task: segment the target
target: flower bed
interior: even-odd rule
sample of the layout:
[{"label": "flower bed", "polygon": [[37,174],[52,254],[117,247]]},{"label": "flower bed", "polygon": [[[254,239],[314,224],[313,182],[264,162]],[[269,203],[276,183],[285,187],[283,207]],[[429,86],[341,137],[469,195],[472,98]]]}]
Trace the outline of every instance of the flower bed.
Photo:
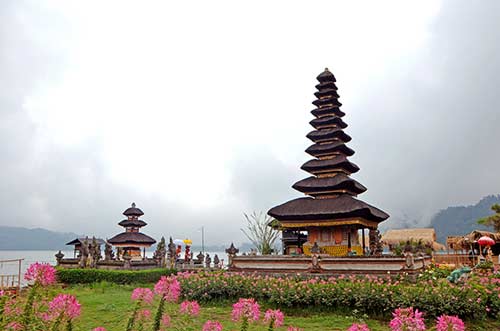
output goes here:
[{"label": "flower bed", "polygon": [[389,278],[363,277],[344,277],[323,279],[317,278],[306,280],[295,278],[280,278],[265,276],[222,273],[210,273],[188,274],[178,274],[181,284],[182,294],[185,298],[202,302],[236,300],[241,297],[248,297],[280,307],[316,307],[333,311],[337,310],[354,309],[370,315],[389,316],[390,312],[400,307],[414,307],[426,312],[426,316],[435,317],[443,314],[450,315],[457,315],[463,318],[470,319],[500,316],[500,279],[495,277],[473,277],[464,284],[454,285],[443,279],[420,281],[414,284]]}]

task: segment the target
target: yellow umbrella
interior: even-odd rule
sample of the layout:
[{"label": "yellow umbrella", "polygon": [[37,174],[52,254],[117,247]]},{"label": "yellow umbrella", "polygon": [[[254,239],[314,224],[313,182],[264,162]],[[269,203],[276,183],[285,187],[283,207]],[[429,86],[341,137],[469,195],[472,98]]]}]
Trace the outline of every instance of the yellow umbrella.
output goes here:
[{"label": "yellow umbrella", "polygon": [[188,239],[186,239],[182,241],[187,245],[192,245],[192,240]]}]

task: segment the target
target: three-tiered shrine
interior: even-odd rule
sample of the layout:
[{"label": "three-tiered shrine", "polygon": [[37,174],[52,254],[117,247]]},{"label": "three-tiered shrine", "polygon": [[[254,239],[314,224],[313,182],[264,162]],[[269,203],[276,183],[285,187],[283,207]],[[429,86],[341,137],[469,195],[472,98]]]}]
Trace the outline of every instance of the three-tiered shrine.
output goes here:
[{"label": "three-tiered shrine", "polygon": [[148,224],[138,218],[145,214],[140,209],[136,207],[135,203],[132,203],[131,207],[128,208],[122,213],[128,218],[118,223],[119,225],[124,227],[125,231],[108,240],[109,243],[116,247],[120,248],[121,254],[118,255],[126,255],[137,258],[141,258],[141,248],[144,254],[143,256],[145,259],[145,249],[156,243],[156,240],[138,230]]},{"label": "three-tiered shrine", "polygon": [[[320,253],[336,256],[355,255],[363,255],[366,250],[364,241],[365,229],[376,230],[379,223],[388,218],[388,214],[360,200],[356,199],[357,195],[367,191],[364,186],[349,176],[359,170],[358,166],[346,159],[355,152],[346,145],[352,138],[343,131],[348,125],[341,119],[346,114],[340,110],[341,103],[339,103],[335,76],[326,68],[317,78],[319,82],[315,95],[317,98],[313,103],[317,108],[310,112],[316,117],[310,123],[315,129],[306,136],[315,143],[305,151],[315,158],[303,164],[301,168],[313,175],[296,183],[292,187],[308,196],[292,200],[271,209],[268,214],[277,220],[285,238],[297,237],[296,245],[308,256],[313,248]],[[300,234],[307,231],[307,240],[304,244]],[[358,230],[362,229],[363,240],[359,240]],[[289,252],[291,247],[285,247],[285,252]]]}]

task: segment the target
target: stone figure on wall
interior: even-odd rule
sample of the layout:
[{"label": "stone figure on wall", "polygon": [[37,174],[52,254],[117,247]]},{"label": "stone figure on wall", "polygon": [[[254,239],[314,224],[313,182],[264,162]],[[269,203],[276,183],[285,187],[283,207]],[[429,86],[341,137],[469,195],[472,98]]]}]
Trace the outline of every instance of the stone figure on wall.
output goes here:
[{"label": "stone figure on wall", "polygon": [[172,268],[174,267],[176,259],[176,247],[173,241],[172,237],[169,238],[168,251],[168,257],[169,267]]},{"label": "stone figure on wall", "polygon": [[216,268],[220,268],[220,262],[219,258],[217,254],[215,254],[214,257],[214,267]]},{"label": "stone figure on wall", "polygon": [[159,267],[165,267],[166,265],[166,254],[167,254],[165,238],[163,236],[157,246],[153,256]]},{"label": "stone figure on wall", "polygon": [[237,253],[239,253],[239,249],[236,248],[232,242],[230,246],[230,247],[225,250],[225,251],[228,255],[228,267],[232,267],[233,266],[233,262],[232,260],[234,256],[236,256]]},{"label": "stone figure on wall", "polygon": [[107,242],[106,241],[105,246],[104,253],[105,257],[104,259],[105,261],[109,261],[114,259],[114,253],[111,245]]},{"label": "stone figure on wall", "polygon": [[87,266],[88,259],[89,255],[89,244],[87,238],[82,242],[81,247],[81,253],[80,257],[79,266],[81,268],[86,268]]},{"label": "stone figure on wall", "polygon": [[207,252],[206,256],[205,261],[206,268],[210,268],[212,260],[209,254]]},{"label": "stone figure on wall", "polygon": [[90,263],[90,267],[92,268],[96,268],[98,262],[102,257],[100,249],[100,246],[95,237],[94,236],[90,245],[90,258],[91,256]]},{"label": "stone figure on wall", "polygon": [[370,229],[369,232],[369,237],[370,255],[375,256],[381,256],[383,251],[383,245],[381,241],[381,236],[379,230],[375,229]]}]

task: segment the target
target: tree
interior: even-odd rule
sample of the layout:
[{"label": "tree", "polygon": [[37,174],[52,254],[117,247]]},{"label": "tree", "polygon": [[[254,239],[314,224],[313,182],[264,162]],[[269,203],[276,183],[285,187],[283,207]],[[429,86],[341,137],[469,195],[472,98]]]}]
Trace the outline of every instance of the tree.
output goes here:
[{"label": "tree", "polygon": [[492,226],[496,232],[500,232],[500,204],[495,204],[490,208],[496,213],[493,215],[482,218],[477,221],[479,225],[480,224],[488,226]]},{"label": "tree", "polygon": [[255,211],[250,215],[244,214],[246,219],[247,223],[246,229],[240,229],[245,235],[253,244],[256,248],[260,254],[265,255],[271,254],[275,243],[279,236],[279,232],[269,225],[270,223],[276,221],[271,217],[260,212],[258,215]]}]

